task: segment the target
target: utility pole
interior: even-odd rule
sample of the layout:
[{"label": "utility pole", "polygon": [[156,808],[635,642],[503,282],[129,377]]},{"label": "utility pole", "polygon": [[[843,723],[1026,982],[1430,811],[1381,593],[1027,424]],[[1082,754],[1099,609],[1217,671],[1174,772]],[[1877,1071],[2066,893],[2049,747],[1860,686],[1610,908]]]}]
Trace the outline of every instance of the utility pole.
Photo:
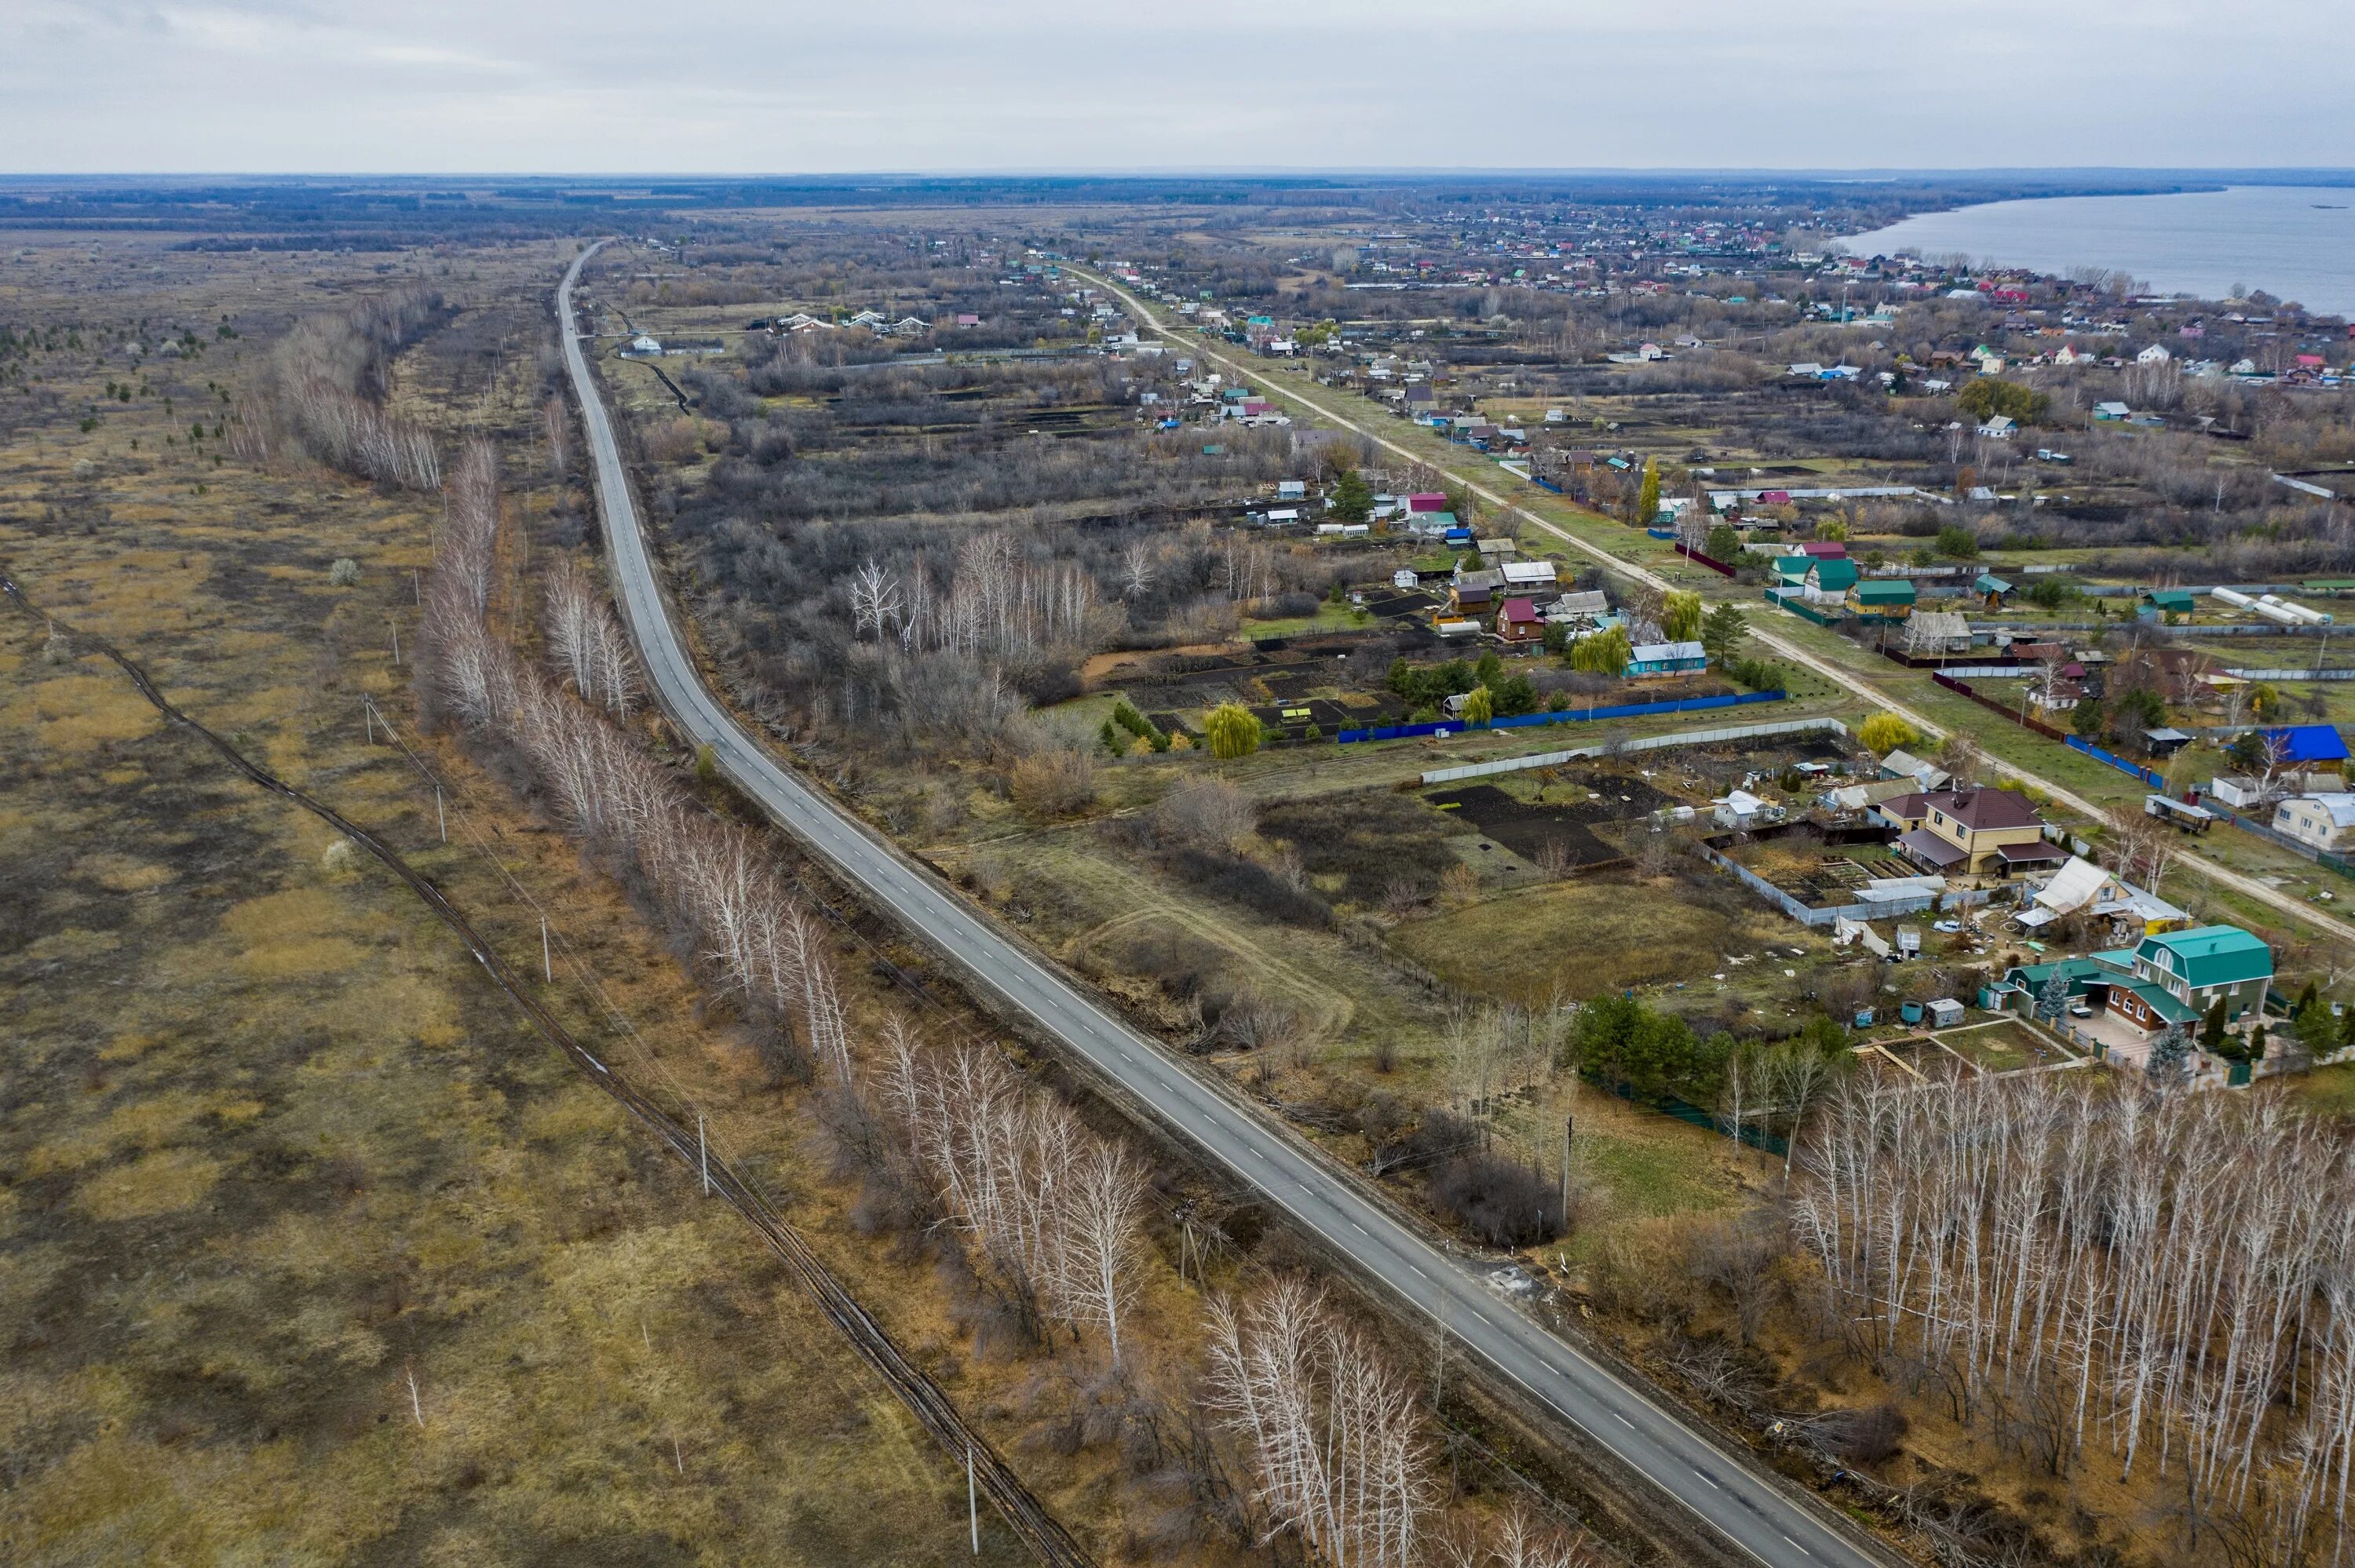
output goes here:
[{"label": "utility pole", "polygon": [[437,814],[441,841],[445,846],[448,842],[446,820],[442,787],[437,783],[435,789]]},{"label": "utility pole", "polygon": [[977,1500],[973,1448],[969,1444],[966,1456],[967,1463],[969,1523],[972,1554],[977,1558],[979,1553]]},{"label": "utility pole", "polygon": [[1561,1182],[1561,1205],[1563,1223],[1567,1226],[1570,1213],[1572,1140],[1574,1126],[1574,1116],[1566,1116],[1564,1123]]},{"label": "utility pole", "polygon": [[397,620],[388,615],[388,621],[391,641],[392,662],[396,668],[400,664],[400,653],[398,634]]},{"label": "utility pole", "polygon": [[709,1196],[711,1191],[709,1166],[704,1114],[698,1110],[698,1161],[704,1195]]},{"label": "utility pole", "polygon": [[364,726],[368,744],[374,745],[373,727],[373,707],[371,703],[365,695],[363,699]]},{"label": "utility pole", "polygon": [[544,980],[552,984],[552,960],[548,923],[545,915],[540,919],[543,941]]}]

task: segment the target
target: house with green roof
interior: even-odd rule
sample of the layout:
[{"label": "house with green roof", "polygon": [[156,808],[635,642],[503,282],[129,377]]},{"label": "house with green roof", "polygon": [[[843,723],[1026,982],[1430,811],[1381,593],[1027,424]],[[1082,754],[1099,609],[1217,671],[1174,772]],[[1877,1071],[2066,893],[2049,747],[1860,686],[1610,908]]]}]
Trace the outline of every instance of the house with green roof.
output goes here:
[{"label": "house with green roof", "polygon": [[2275,969],[2269,946],[2251,933],[2232,926],[2216,925],[2147,936],[2133,951],[2132,967],[2136,978],[2156,986],[2196,1014],[2204,1014],[2220,998],[2225,1001],[2227,1017],[2234,1020],[2253,1009],[2260,1009]]},{"label": "house with green roof", "polygon": [[1991,572],[1981,572],[1975,580],[1973,592],[1980,597],[1986,608],[1991,609],[2001,608],[2005,600],[2014,590],[2014,585]]},{"label": "house with green roof", "polygon": [[1814,602],[1836,602],[1859,581],[1859,570],[1853,559],[1835,558],[1817,558],[1810,562],[1804,579],[1807,598]]},{"label": "house with green roof", "polygon": [[2141,597],[2143,603],[2151,609],[2156,617],[2193,616],[2198,609],[2196,596],[2189,590],[2178,588],[2158,588],[2146,591]]},{"label": "house with green roof", "polygon": [[2068,1002],[2108,1013],[2149,1034],[2173,1024],[2192,1030],[2219,998],[2224,1000],[2228,1020],[2260,1012],[2274,973],[2273,954],[2261,938],[2232,926],[2210,926],[2146,936],[2137,946],[2012,968],[1987,992],[1988,1002],[2032,1014],[2053,974],[2062,975]]},{"label": "house with green roof", "polygon": [[1849,590],[1846,601],[1849,609],[1861,615],[1875,615],[1890,619],[1902,619],[1912,613],[1917,597],[1914,584],[1907,578],[1878,578],[1855,582]]}]

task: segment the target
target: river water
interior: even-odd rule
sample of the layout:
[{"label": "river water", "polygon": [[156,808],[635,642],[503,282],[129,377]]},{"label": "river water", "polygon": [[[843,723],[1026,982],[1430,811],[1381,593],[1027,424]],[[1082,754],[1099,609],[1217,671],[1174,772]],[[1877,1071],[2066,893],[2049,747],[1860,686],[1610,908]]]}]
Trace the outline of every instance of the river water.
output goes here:
[{"label": "river water", "polygon": [[2056,275],[2089,266],[2126,271],[2155,291],[2222,300],[2243,287],[2301,303],[2311,311],[2355,315],[2355,187],[2238,186],[2213,193],[2044,198],[1989,203],[1912,217],[1891,227],[1842,240],[1850,254],[1867,256],[1913,249],[1930,259],[1961,254],[1977,262],[2018,266]]}]

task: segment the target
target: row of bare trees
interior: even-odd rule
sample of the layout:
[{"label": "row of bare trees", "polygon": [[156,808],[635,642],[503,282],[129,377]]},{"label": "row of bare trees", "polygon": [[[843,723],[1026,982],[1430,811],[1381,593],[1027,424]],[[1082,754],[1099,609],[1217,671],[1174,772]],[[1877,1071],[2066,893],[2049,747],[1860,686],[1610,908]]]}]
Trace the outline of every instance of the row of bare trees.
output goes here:
[{"label": "row of bare trees", "polygon": [[[559,570],[547,593],[551,658],[581,691],[579,700],[520,657],[493,628],[501,522],[494,453],[478,442],[455,463],[425,606],[421,691],[430,706],[522,763],[566,828],[608,861],[681,931],[746,1017],[783,1032],[797,1023],[813,1056],[837,1088],[855,1092],[860,1079],[825,927],[786,892],[754,835],[706,813],[608,715],[625,715],[635,675],[611,667],[620,631],[585,576]],[[1339,1568],[1384,1568],[1436,1555],[1469,1568],[1577,1568],[1592,1561],[1583,1544],[1517,1510],[1494,1531],[1428,1531],[1445,1497],[1430,1458],[1413,1383],[1394,1369],[1372,1339],[1303,1280],[1279,1280],[1239,1305],[1221,1298],[1209,1308],[1208,1403],[1250,1453],[1265,1535],[1296,1538],[1315,1560]],[[1148,1170],[1126,1145],[1093,1134],[1063,1104],[1034,1088],[986,1042],[932,1046],[894,1014],[868,1054],[874,1093],[914,1170],[968,1245],[975,1267],[1033,1319],[1103,1331],[1114,1372],[1124,1372],[1124,1338],[1147,1264]]]},{"label": "row of bare trees", "polygon": [[1316,1288],[1296,1277],[1279,1280],[1240,1306],[1220,1298],[1209,1309],[1209,1402],[1224,1424],[1246,1444],[1257,1475],[1257,1496],[1272,1531],[1291,1531],[1335,1568],[1380,1568],[1418,1563],[1423,1532],[1442,1497],[1416,1414],[1413,1386],[1394,1372],[1363,1331],[1339,1315]]},{"label": "row of bare trees", "polygon": [[627,639],[613,610],[584,571],[566,557],[548,575],[543,627],[552,663],[570,681],[583,701],[625,718],[640,692],[635,663]]},{"label": "row of bare trees", "polygon": [[386,410],[391,356],[440,316],[443,302],[438,291],[421,287],[392,291],[298,322],[272,350],[273,406],[266,421],[256,408],[240,419],[247,447],[267,452],[272,424],[285,429],[316,460],[378,482],[416,490],[432,490],[442,485],[441,459],[429,430]]},{"label": "row of bare trees", "polygon": [[1999,1431],[2055,1476],[2103,1442],[2125,1479],[2147,1464],[2179,1494],[2194,1545],[2204,1530],[2255,1560],[2287,1565],[2355,1563],[2345,1513],[2355,1467],[2355,1208],[2343,1201],[2355,1168],[2349,1144],[2275,1097],[2159,1094],[2072,1076],[1973,1077],[1918,1087],[1853,1079],[1836,1093],[1802,1160],[1810,1177],[1792,1199],[1796,1234],[1828,1286],[1828,1316],[1879,1370],[1945,1402],[1965,1421],[1991,1414]]},{"label": "row of bare trees", "polygon": [[1123,1144],[1093,1135],[1060,1102],[1033,1089],[993,1046],[968,1042],[950,1050],[932,1050],[896,1016],[885,1025],[880,1069],[882,1099],[917,1169],[971,1244],[976,1261],[1027,1315],[1041,1315],[1071,1327],[1102,1326],[1115,1370],[1122,1365],[1121,1332],[1144,1257],[1147,1185],[1146,1168]]},{"label": "row of bare trees", "polygon": [[1025,657],[1048,648],[1081,648],[1117,620],[1100,602],[1093,575],[1076,564],[1028,560],[1009,534],[995,531],[969,535],[960,546],[948,582],[937,582],[921,556],[907,578],[869,558],[851,578],[850,596],[855,635],[897,640],[904,649],[943,649],[971,657],[1000,660]]},{"label": "row of bare trees", "polygon": [[[615,725],[542,675],[493,630],[488,617],[500,529],[496,457],[479,442],[462,454],[447,493],[448,511],[424,599],[422,688],[429,712],[450,715],[478,736],[507,748],[522,761],[565,825],[612,863],[694,946],[749,1021],[770,1031],[774,1050],[791,1059],[796,1024],[808,1054],[837,1083],[850,1075],[848,1036],[826,929],[816,916],[791,895],[754,835],[697,807],[671,776]],[[636,679],[615,626],[603,644],[593,627],[612,617],[582,579],[551,590],[551,603],[579,592],[591,595],[588,644],[601,651],[581,696],[622,713]],[[559,662],[572,668],[559,631]]]}]

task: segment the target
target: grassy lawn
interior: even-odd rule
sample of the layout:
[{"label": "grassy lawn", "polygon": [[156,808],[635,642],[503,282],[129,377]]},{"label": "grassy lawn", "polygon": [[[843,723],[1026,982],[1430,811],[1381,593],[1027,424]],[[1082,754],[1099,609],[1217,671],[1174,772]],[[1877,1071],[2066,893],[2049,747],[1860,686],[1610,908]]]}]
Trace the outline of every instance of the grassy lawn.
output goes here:
[{"label": "grassy lawn", "polygon": [[1241,633],[1250,641],[1257,641],[1347,630],[1361,630],[1374,625],[1374,617],[1367,610],[1326,603],[1313,616],[1245,620]]},{"label": "grassy lawn", "polygon": [[1938,1043],[1988,1073],[2013,1072],[2058,1059],[2054,1048],[2015,1021],[2003,1021],[1989,1024],[1947,1031],[1933,1036]]},{"label": "grassy lawn", "polygon": [[2355,1117],[2355,1062],[2322,1065],[2287,1080],[2290,1088],[2307,1107],[2322,1115],[2337,1117]]},{"label": "grassy lawn", "polygon": [[1814,946],[1817,940],[1762,909],[1757,919],[1736,918],[1684,898],[1672,883],[1645,884],[1617,874],[1606,873],[1529,888],[1402,924],[1391,934],[1391,946],[1455,986],[1529,1004],[1542,1003],[1556,993],[1585,999],[1617,990],[1671,983],[1704,976],[1725,956],[1747,953],[1768,940],[1784,947]]}]

